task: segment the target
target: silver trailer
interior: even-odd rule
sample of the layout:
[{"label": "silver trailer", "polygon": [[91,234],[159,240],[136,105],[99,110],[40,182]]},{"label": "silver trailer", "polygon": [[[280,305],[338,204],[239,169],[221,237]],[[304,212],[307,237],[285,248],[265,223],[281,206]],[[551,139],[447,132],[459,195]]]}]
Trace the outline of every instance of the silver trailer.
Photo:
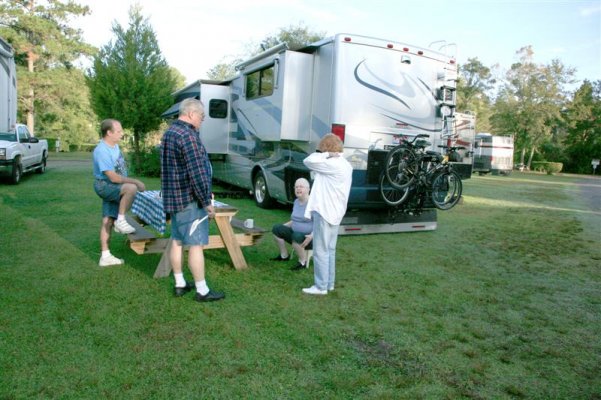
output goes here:
[{"label": "silver trailer", "polygon": [[514,141],[513,136],[495,136],[488,133],[478,133],[475,138],[475,145],[473,171],[483,175],[489,173],[496,175],[509,175],[513,168],[513,163]]},{"label": "silver trailer", "polygon": [[426,133],[430,136],[431,150],[438,151],[452,133],[457,75],[457,66],[453,57],[441,52],[397,42],[349,34],[339,34],[296,51],[288,50],[285,44],[274,47],[238,65],[238,74],[232,80],[224,82],[198,81],[175,93],[176,104],[162,115],[174,115],[180,101],[187,97],[199,97],[208,109],[200,134],[212,160],[214,178],[251,191],[258,206],[267,208],[275,202],[290,203],[294,200],[293,182],[299,177],[311,177],[302,161],[309,153],[314,152],[319,141],[328,131],[338,135],[344,142],[344,155],[354,168],[353,179],[347,214],[341,225],[341,234],[427,230],[436,229],[436,211],[428,210],[417,216],[405,209],[392,209],[386,206],[379,194],[379,180],[387,150],[404,138]]},{"label": "silver trailer", "polygon": [[7,132],[13,130],[16,124],[17,108],[17,91],[16,86],[17,80],[13,49],[4,39],[0,38],[0,132]]}]

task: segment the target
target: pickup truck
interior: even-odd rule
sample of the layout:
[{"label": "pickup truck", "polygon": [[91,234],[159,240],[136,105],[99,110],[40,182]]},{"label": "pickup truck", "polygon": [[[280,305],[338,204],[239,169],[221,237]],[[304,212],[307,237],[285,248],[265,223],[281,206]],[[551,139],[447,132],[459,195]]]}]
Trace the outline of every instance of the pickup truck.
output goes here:
[{"label": "pickup truck", "polygon": [[27,126],[20,124],[16,124],[15,129],[9,132],[0,132],[0,174],[9,175],[11,182],[17,185],[21,179],[22,174],[34,170],[39,173],[44,173],[46,169],[46,165],[48,154],[48,144],[46,140],[41,140],[30,134]]}]

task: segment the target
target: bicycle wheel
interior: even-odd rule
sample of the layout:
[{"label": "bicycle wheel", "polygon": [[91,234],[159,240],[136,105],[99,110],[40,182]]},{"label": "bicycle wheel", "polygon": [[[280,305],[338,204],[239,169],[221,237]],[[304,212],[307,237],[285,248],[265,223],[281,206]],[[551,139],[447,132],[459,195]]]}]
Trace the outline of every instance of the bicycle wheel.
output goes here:
[{"label": "bicycle wheel", "polygon": [[402,189],[397,189],[391,186],[385,174],[382,174],[380,178],[380,183],[379,185],[380,193],[383,199],[388,205],[395,206],[400,204],[404,202],[408,197],[410,187],[406,187]]},{"label": "bicycle wheel", "polygon": [[443,210],[447,210],[450,209],[456,205],[460,198],[462,193],[462,183],[461,179],[457,173],[453,171],[443,171],[434,176],[432,183],[431,199],[436,208]]},{"label": "bicycle wheel", "polygon": [[414,180],[418,168],[418,164],[415,153],[412,150],[405,147],[396,147],[387,154],[384,171],[387,179],[391,186],[397,189],[403,189],[409,186]]}]

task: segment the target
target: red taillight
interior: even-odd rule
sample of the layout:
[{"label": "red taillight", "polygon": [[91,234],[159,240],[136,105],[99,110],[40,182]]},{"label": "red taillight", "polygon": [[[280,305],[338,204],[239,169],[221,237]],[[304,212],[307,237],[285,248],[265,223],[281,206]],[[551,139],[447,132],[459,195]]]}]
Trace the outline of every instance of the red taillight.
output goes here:
[{"label": "red taillight", "polygon": [[345,125],[341,124],[332,124],[331,131],[333,134],[340,138],[343,143],[344,143],[345,137]]},{"label": "red taillight", "polygon": [[344,40],[346,42],[350,42],[351,40],[351,38],[349,37],[345,37]]},{"label": "red taillight", "polygon": [[456,61],[453,59],[452,58],[449,62],[451,63],[449,64],[455,64]]},{"label": "red taillight", "polygon": [[404,47],[403,50],[403,51],[408,52],[409,50],[409,48],[408,47]]},{"label": "red taillight", "polygon": [[392,49],[394,47],[393,44],[387,44],[387,48]]}]

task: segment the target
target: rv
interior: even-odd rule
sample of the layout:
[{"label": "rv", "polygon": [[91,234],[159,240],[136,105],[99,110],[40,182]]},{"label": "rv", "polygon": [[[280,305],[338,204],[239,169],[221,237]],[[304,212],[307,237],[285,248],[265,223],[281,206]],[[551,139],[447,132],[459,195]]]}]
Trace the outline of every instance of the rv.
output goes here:
[{"label": "rv", "polygon": [[389,209],[383,201],[379,189],[379,181],[387,151],[404,139],[425,133],[430,136],[431,150],[439,151],[452,133],[457,75],[457,67],[454,57],[434,50],[392,41],[347,34],[339,34],[296,51],[288,50],[286,44],[281,44],[237,65],[238,75],[225,82],[197,81],[174,94],[176,103],[162,115],[166,117],[175,115],[181,101],[189,96],[202,99],[207,111],[200,135],[212,161],[214,179],[249,190],[259,207],[269,208],[274,202],[291,203],[294,199],[294,181],[300,177],[311,178],[302,160],[315,149],[320,140],[328,131],[337,135],[344,141],[344,155],[354,168],[347,215],[341,224],[341,234],[426,230],[436,229],[436,213],[433,209],[416,216],[409,210]]},{"label": "rv", "polygon": [[14,129],[16,123],[17,109],[17,91],[16,86],[17,82],[15,64],[12,48],[4,39],[0,38],[0,132],[7,132]]},{"label": "rv", "polygon": [[455,124],[453,137],[449,139],[447,146],[463,147],[463,149],[459,149],[457,150],[454,158],[450,158],[450,161],[453,162],[455,170],[462,169],[461,174],[462,178],[465,179],[471,177],[473,166],[473,159],[476,130],[476,116],[472,113],[468,112],[462,113],[457,112],[454,116],[454,122]]},{"label": "rv", "polygon": [[509,175],[513,168],[513,161],[514,143],[513,136],[495,136],[488,133],[478,133],[475,138],[475,142],[473,171],[483,175],[489,173],[496,175],[500,174]]}]

